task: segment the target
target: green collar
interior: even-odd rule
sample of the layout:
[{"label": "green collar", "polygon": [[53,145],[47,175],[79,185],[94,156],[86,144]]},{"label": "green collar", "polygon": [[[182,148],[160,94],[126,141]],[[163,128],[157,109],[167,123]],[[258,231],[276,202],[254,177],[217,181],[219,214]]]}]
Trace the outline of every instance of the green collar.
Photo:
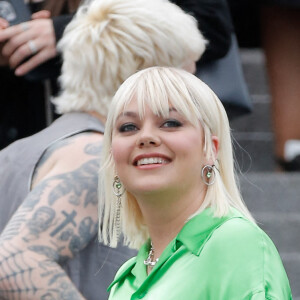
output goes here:
[{"label": "green collar", "polygon": [[149,275],[147,275],[146,268],[143,262],[148,256],[150,245],[150,240],[146,241],[140,249],[136,258],[131,259],[122,266],[115,278],[108,288],[108,292],[114,284],[121,281],[130,273],[136,278],[137,285],[141,285],[146,279],[150,279],[158,268],[165,263],[167,259],[177,251],[183,245],[192,253],[197,256],[199,256],[206,240],[210,238],[214,231],[224,223],[229,220],[235,218],[244,218],[242,214],[236,209],[232,208],[226,216],[220,217],[214,217],[213,212],[211,208],[207,208],[187,221],[179,233],[164,250],[159,260]]},{"label": "green collar", "polygon": [[204,211],[188,220],[185,224],[182,229],[174,240],[174,250],[176,251],[182,244],[191,252],[195,255],[199,256],[201,252],[203,246],[206,240],[208,240],[215,230],[228,220],[235,218],[244,218],[240,212],[233,208],[229,212],[226,216],[220,217],[214,217],[214,213],[211,208],[204,209]]}]

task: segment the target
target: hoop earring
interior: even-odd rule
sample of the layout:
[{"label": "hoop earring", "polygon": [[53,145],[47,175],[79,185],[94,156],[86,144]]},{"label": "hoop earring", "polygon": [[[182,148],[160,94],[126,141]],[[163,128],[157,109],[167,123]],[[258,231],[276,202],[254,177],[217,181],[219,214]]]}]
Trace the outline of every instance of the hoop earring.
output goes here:
[{"label": "hoop earring", "polygon": [[215,181],[216,174],[214,169],[215,165],[205,165],[202,169],[201,173],[202,181],[208,186],[213,185]]},{"label": "hoop earring", "polygon": [[117,239],[119,239],[120,233],[120,219],[121,201],[121,196],[124,194],[125,190],[122,184],[118,175],[117,174],[114,178],[113,185],[113,191],[117,198],[116,205],[115,223],[117,235]]}]

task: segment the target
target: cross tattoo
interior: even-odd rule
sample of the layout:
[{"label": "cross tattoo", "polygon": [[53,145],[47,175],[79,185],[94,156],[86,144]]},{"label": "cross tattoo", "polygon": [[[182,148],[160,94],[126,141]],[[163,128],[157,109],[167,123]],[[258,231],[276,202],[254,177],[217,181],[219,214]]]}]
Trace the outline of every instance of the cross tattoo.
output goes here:
[{"label": "cross tattoo", "polygon": [[65,220],[53,230],[50,234],[50,236],[54,236],[60,231],[67,225],[70,223],[75,226],[76,226],[76,221],[75,223],[74,218],[77,214],[75,210],[73,210],[69,215],[66,211],[62,211],[63,215],[65,216]]}]

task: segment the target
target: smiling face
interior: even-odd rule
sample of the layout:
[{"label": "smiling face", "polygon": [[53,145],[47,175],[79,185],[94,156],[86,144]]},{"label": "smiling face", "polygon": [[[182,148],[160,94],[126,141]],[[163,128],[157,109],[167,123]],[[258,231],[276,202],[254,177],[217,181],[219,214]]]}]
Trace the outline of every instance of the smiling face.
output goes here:
[{"label": "smiling face", "polygon": [[[100,208],[103,212],[99,221],[103,226],[99,239],[116,246],[118,239],[118,228],[116,224],[118,213],[113,185],[115,176],[119,175],[125,189],[122,199],[121,226],[124,237],[130,247],[139,248],[149,237],[148,223],[159,225],[162,220],[180,224],[196,213],[209,206],[215,207],[217,213],[221,215],[227,213],[228,205],[228,195],[237,194],[231,185],[235,183],[231,147],[230,130],[226,113],[220,101],[210,88],[198,78],[183,70],[163,67],[153,67],[137,72],[125,81],[114,96],[107,119],[104,137],[102,167],[99,174]],[[201,177],[201,171],[204,166],[215,164],[215,183],[211,186],[206,186]]]},{"label": "smiling face", "polygon": [[208,163],[205,158],[203,149],[204,141],[202,126],[195,127],[172,107],[170,107],[168,116],[155,115],[147,105],[145,108],[145,113],[142,119],[140,117],[136,99],[132,100],[126,107],[125,111],[119,115],[113,131],[112,142],[112,153],[117,172],[126,189],[136,197],[140,195],[159,192],[180,193],[192,193],[199,194],[205,187],[201,179],[201,170],[203,166]]}]

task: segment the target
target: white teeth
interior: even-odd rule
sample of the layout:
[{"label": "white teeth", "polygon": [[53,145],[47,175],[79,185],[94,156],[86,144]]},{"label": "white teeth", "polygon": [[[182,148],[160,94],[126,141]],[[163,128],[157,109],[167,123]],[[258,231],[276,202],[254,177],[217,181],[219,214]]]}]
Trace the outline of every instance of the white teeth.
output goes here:
[{"label": "white teeth", "polygon": [[162,164],[167,163],[167,160],[164,159],[160,157],[152,157],[150,158],[144,158],[137,161],[137,166],[143,165],[154,164]]}]

